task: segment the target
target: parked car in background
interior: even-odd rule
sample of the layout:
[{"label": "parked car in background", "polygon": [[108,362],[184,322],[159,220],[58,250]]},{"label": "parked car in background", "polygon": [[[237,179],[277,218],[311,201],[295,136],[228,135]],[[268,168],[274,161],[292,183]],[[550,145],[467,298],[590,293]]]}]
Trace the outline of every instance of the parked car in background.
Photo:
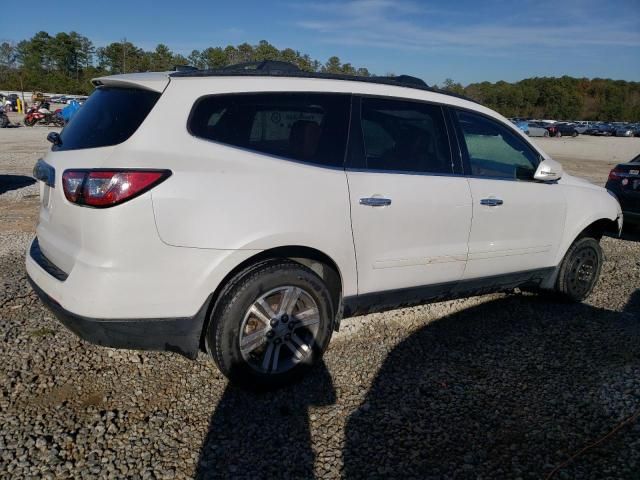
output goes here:
[{"label": "parked car in background", "polygon": [[634,127],[630,125],[620,127],[615,130],[615,136],[620,137],[632,137],[635,135],[636,131]]},{"label": "parked car in background", "polygon": [[[10,106],[12,110],[13,111],[17,111],[17,108],[19,96],[18,95],[14,93],[15,94],[10,94],[6,96],[5,102],[8,101],[10,102]],[[7,106],[5,103],[5,107]]]},{"label": "parked car in background", "polygon": [[431,300],[522,287],[555,290],[569,300],[580,302],[593,291],[604,261],[599,241],[604,232],[622,228],[620,204],[605,189],[571,176],[502,115],[472,101],[435,91],[418,79],[339,76],[301,72],[292,64],[261,62],[250,72],[246,65],[221,71],[125,74],[94,79],[95,92],[61,133],[49,132],[53,150],[35,165],[34,176],[42,183],[38,230],[26,258],[27,275],[39,296],[74,333],[103,346],[168,350],[194,358],[202,346],[231,380],[251,387],[279,385],[294,380],[320,359],[342,318],[423,303]]},{"label": "parked car in background", "polygon": [[612,124],[601,123],[587,130],[585,134],[597,136],[611,136],[615,134],[615,128]]},{"label": "parked car in background", "polygon": [[574,125],[568,123],[560,122],[546,127],[550,135],[555,137],[570,136],[575,137],[579,135],[579,134]]},{"label": "parked car in background", "polygon": [[529,129],[528,122],[524,121],[512,121],[516,126],[516,127],[522,131],[527,135],[529,135],[530,134]]},{"label": "parked car in background", "polygon": [[640,154],[627,163],[619,164],[611,170],[605,187],[616,196],[623,210],[624,221],[624,225],[640,226]]},{"label": "parked car in background", "polygon": [[10,121],[6,114],[5,110],[3,105],[0,105],[0,128],[5,128],[10,125]]},{"label": "parked car in background", "polygon": [[550,133],[544,125],[537,122],[528,122],[527,125],[528,130],[527,134],[532,137],[549,137]]}]

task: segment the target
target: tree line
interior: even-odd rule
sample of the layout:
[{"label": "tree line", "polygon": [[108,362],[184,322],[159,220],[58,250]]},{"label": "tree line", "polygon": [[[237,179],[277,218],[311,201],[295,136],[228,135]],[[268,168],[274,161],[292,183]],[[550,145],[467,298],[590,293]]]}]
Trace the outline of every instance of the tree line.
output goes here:
[{"label": "tree line", "polygon": [[[342,62],[336,55],[323,62],[291,48],[279,49],[265,40],[253,45],[247,43],[194,50],[187,56],[175,53],[166,44],[158,44],[154,50],[145,50],[124,39],[97,48],[90,39],[76,32],[60,32],[54,35],[41,31],[30,38],[16,43],[6,42],[0,43],[0,90],[13,90],[38,91],[88,95],[93,89],[90,79],[98,76],[123,73],[172,70],[176,65],[192,65],[200,69],[214,69],[238,63],[265,60],[279,60],[293,63],[304,71],[370,76],[370,72],[365,68]],[[464,86],[447,78],[441,89],[466,96],[500,112],[506,116],[565,119],[639,121],[640,117],[640,82],[596,78],[592,79],[565,76],[558,78],[531,78],[512,83],[502,81],[474,83]]]}]

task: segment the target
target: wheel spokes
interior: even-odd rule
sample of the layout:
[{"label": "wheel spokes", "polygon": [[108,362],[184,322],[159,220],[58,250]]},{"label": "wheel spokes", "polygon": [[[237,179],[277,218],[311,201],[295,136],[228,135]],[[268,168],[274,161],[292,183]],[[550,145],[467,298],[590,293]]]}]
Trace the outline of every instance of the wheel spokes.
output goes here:
[{"label": "wheel spokes", "polygon": [[275,317],[277,315],[276,314],[271,307],[265,300],[264,297],[259,299],[254,303],[254,306],[259,306],[262,310],[266,316],[268,318],[266,323],[269,324],[270,319]]},{"label": "wheel spokes", "polygon": [[271,317],[264,313],[263,308],[260,304],[260,308],[258,301],[250,307],[249,312],[267,326],[270,324]]},{"label": "wheel spokes", "polygon": [[251,352],[263,345],[266,341],[265,332],[266,334],[266,329],[262,329],[242,337],[240,344],[241,351],[246,354]]},{"label": "wheel spokes", "polygon": [[272,358],[274,352],[275,346],[272,342],[268,346],[263,358],[262,368],[264,371],[268,371],[271,364]]},{"label": "wheel spokes", "polygon": [[284,314],[291,315],[291,314],[297,303],[300,296],[300,289],[293,287],[287,287],[283,293],[279,307],[278,315],[282,315]]},{"label": "wheel spokes", "polygon": [[312,351],[321,320],[320,311],[315,300],[305,289],[291,285],[286,285],[269,291],[258,297],[247,309],[240,330],[239,347],[243,358],[252,368],[266,374],[278,374],[288,370],[308,358]]},{"label": "wheel spokes", "polygon": [[294,316],[298,321],[296,328],[309,326],[317,324],[320,320],[318,308],[311,307],[311,308],[299,313]]},{"label": "wheel spokes", "polygon": [[291,339],[285,343],[299,361],[303,359],[309,351],[309,346],[296,335],[292,332]]}]

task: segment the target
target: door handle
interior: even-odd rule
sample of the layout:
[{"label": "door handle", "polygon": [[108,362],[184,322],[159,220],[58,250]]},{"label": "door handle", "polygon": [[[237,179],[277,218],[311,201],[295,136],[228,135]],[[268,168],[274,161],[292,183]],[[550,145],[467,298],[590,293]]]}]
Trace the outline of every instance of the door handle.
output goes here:
[{"label": "door handle", "polygon": [[503,200],[494,198],[488,198],[486,199],[481,199],[480,203],[481,205],[490,206],[490,207],[503,205]]},{"label": "door handle", "polygon": [[361,198],[358,202],[362,205],[376,207],[386,206],[391,205],[392,201],[390,199],[378,197],[371,197],[367,198]]}]

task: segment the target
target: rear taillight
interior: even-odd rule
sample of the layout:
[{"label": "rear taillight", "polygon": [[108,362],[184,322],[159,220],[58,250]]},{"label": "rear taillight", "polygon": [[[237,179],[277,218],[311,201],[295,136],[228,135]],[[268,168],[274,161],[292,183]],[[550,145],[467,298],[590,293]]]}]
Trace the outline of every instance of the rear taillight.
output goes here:
[{"label": "rear taillight", "polygon": [[615,168],[611,170],[608,177],[609,180],[620,180],[622,177],[623,170],[622,170],[618,168]]},{"label": "rear taillight", "polygon": [[68,201],[81,205],[101,208],[110,207],[127,201],[147,191],[160,183],[170,176],[171,172],[167,170],[66,170],[62,178],[63,190]]}]

